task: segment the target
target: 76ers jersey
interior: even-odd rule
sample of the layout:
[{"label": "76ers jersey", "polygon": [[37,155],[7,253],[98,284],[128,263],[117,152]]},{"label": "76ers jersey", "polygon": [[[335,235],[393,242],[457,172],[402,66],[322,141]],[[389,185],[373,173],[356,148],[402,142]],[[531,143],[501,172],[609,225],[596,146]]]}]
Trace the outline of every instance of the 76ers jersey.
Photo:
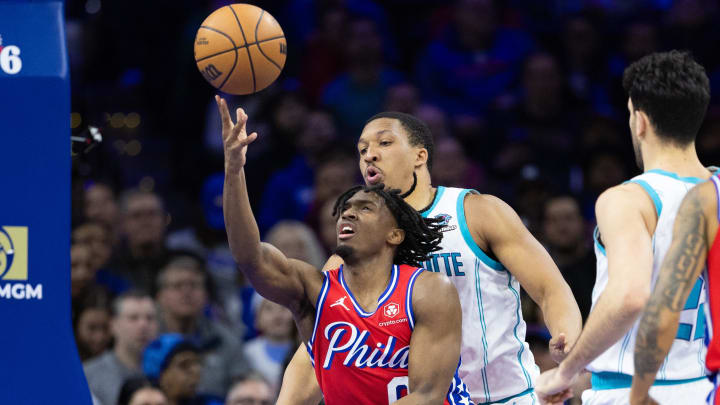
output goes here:
[{"label": "76ers jersey", "polygon": [[533,391],[533,383],[539,372],[525,339],[526,325],[522,317],[519,282],[501,263],[491,258],[474,242],[465,218],[465,197],[471,193],[478,194],[473,190],[439,186],[432,207],[421,213],[425,217],[443,219],[441,250],[433,253],[424,268],[448,275],[458,291],[462,309],[462,342],[459,375],[469,388],[473,401],[481,403],[490,402],[506,402],[513,398],[527,395]]},{"label": "76ers jersey", "polygon": [[[657,384],[677,384],[705,378],[706,373],[704,360],[705,352],[704,342],[705,330],[704,308],[706,299],[704,284],[704,277],[699,277],[681,313],[680,325],[674,342],[666,358],[657,375]],[[654,168],[628,181],[640,185],[647,193],[653,202],[657,215],[657,223],[652,239],[653,263],[651,283],[654,288],[660,267],[672,241],[673,226],[681,202],[690,189],[705,180],[693,177],[681,177],[674,173]],[[594,389],[629,388],[630,377],[634,374],[633,354],[639,318],[625,336],[594,360],[587,368],[593,373],[592,382]],[[596,282],[592,293],[593,307],[608,284],[608,259],[596,229],[595,236],[595,251],[597,259],[597,269]],[[618,211],[624,207],[617,207]]]},{"label": "76ers jersey", "polygon": [[[416,278],[424,270],[404,265],[392,267],[390,282],[378,301],[377,309],[371,313],[367,312],[358,304],[343,278],[343,267],[327,272],[317,301],[315,325],[308,347],[326,405],[343,405],[348,404],[367,405],[390,404],[408,394],[408,366],[411,337],[414,326],[412,306],[412,291]],[[469,394],[456,372],[449,384],[448,391],[444,404],[471,404]],[[433,367],[430,363],[424,367]]]}]

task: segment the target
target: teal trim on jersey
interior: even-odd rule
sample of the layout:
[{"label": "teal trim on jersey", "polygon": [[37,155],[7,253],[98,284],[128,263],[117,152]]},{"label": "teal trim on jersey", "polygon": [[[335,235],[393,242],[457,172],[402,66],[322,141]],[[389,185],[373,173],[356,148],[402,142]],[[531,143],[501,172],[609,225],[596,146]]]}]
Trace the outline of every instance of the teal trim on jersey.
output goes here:
[{"label": "teal trim on jersey", "polygon": [[520,340],[517,334],[517,329],[520,323],[521,317],[521,309],[520,296],[516,290],[512,286],[512,275],[506,271],[508,278],[508,288],[512,291],[515,296],[517,305],[516,315],[517,319],[513,332],[516,339],[520,345],[520,349],[517,356],[519,363],[527,382],[528,390],[532,388],[530,377],[522,362],[522,353],[524,352],[525,348],[523,341]]},{"label": "teal trim on jersey", "polygon": [[599,228],[596,226],[593,232],[593,238],[595,245],[604,256],[608,256],[606,254],[605,248],[600,242],[598,237],[599,233]]},{"label": "teal trim on jersey", "polygon": [[624,183],[634,183],[640,185],[648,194],[651,198],[656,209],[657,214],[658,218],[660,217],[662,210],[663,205],[657,193],[646,181],[639,179],[634,179],[628,181]]},{"label": "teal trim on jersey", "polygon": [[690,183],[694,184],[698,184],[703,182],[706,180],[696,177],[681,177],[675,173],[667,171],[660,169],[653,169],[646,172],[647,173],[654,173],[670,177],[681,181]]},{"label": "teal trim on jersey", "polygon": [[[601,390],[618,389],[630,388],[632,384],[632,376],[626,374],[607,372],[591,373],[591,381],[592,389],[597,391]],[[694,378],[678,380],[667,380],[659,379],[654,382],[652,386],[664,386],[685,384],[707,379],[706,375]]]},{"label": "teal trim on jersey", "polygon": [[438,186],[435,195],[432,205],[427,210],[420,212],[421,216],[425,218],[431,212],[432,212],[439,202],[440,201],[445,189],[446,188],[442,186]]},{"label": "teal trim on jersey", "polygon": [[504,266],[499,262],[489,257],[474,241],[467,225],[464,210],[464,200],[466,195],[474,190],[465,189],[461,192],[457,201],[457,212],[459,225],[464,241],[477,257],[486,265],[494,270],[499,271],[506,270]]},{"label": "teal trim on jersey", "polygon": [[524,396],[528,394],[532,394],[533,396],[533,404],[535,403],[534,390],[533,388],[529,388],[524,391],[515,395],[507,397],[497,400],[490,402],[477,403],[476,405],[485,405],[496,404],[505,403],[513,399],[518,398]]},{"label": "teal trim on jersey", "polygon": [[481,326],[483,335],[481,341],[482,341],[484,358],[484,366],[481,372],[484,388],[486,402],[491,400],[491,395],[489,390],[489,386],[486,374],[486,368],[488,364],[487,358],[488,354],[487,352],[488,348],[486,337],[486,331],[487,327],[485,322],[484,313],[484,309],[479,281],[480,276],[479,271],[480,261],[476,257],[474,266],[475,278],[475,283],[476,297],[478,304]]}]

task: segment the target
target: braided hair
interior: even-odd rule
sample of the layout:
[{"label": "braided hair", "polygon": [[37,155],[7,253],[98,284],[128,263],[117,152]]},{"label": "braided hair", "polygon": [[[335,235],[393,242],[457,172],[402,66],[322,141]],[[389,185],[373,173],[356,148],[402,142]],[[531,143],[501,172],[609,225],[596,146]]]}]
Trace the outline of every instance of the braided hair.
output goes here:
[{"label": "braided hair", "polygon": [[428,260],[430,253],[441,249],[439,245],[443,236],[441,230],[440,219],[430,218],[424,218],[400,197],[400,190],[394,189],[385,190],[385,185],[381,183],[373,186],[355,186],[339,196],[334,206],[332,215],[337,218],[341,213],[346,202],[359,191],[374,192],[382,198],[401,229],[405,231],[405,237],[402,243],[398,246],[393,259],[393,264],[406,264],[411,266],[420,267],[424,261]]}]

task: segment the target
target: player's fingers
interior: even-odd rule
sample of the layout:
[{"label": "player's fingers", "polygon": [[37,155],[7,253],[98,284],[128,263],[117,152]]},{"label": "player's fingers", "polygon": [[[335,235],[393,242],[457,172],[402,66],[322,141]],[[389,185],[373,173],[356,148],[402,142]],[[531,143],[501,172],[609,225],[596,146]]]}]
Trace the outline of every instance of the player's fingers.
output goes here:
[{"label": "player's fingers", "polygon": [[558,338],[553,338],[551,341],[551,345],[552,345],[557,348],[563,348],[565,345],[566,341],[566,337],[564,333],[560,333],[557,337]]},{"label": "player's fingers", "polygon": [[250,144],[256,140],[258,136],[259,135],[255,132],[252,133],[252,134],[248,136],[245,140],[242,141],[242,145],[245,146]]},{"label": "player's fingers", "polygon": [[216,95],[215,98],[223,126],[233,125],[232,124],[229,112],[227,106],[226,101],[220,96]]}]

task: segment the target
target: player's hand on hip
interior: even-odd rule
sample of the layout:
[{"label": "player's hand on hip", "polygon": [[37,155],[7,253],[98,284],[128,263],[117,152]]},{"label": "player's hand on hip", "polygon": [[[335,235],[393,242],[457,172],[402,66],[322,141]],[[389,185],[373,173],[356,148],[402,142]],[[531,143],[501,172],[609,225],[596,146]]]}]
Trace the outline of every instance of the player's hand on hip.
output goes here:
[{"label": "player's hand on hip", "polygon": [[567,341],[565,333],[561,333],[556,337],[552,338],[549,343],[549,351],[552,359],[558,364],[566,357],[570,350],[571,344]]},{"label": "player's hand on hip", "polygon": [[225,158],[225,168],[227,173],[239,171],[246,164],[246,156],[247,146],[257,138],[257,133],[247,134],[246,129],[246,125],[248,117],[242,108],[236,109],[236,122],[233,123],[226,101],[222,98],[216,95],[215,98],[221,118],[222,126],[222,135]]},{"label": "player's hand on hip", "polygon": [[573,396],[571,388],[574,382],[577,378],[577,375],[569,376],[565,376],[560,372],[560,368],[555,368],[550,370],[543,372],[537,380],[535,390],[542,404],[561,404],[567,399]]}]

